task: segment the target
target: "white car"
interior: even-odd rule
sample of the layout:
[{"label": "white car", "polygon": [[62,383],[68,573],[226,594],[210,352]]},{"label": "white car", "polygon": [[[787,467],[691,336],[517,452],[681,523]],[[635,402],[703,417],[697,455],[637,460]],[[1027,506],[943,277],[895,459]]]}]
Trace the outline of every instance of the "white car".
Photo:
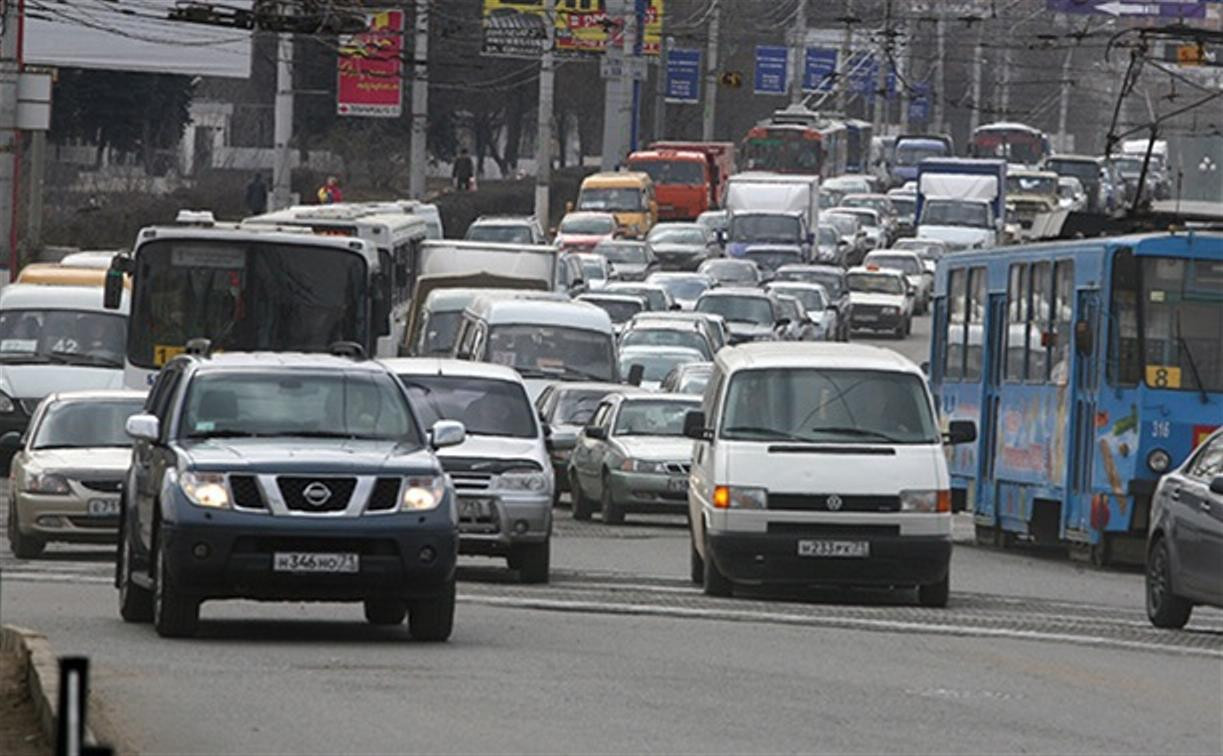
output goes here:
[{"label": "white car", "polygon": [[900,271],[873,266],[869,267],[862,266],[847,270],[846,280],[852,306],[851,330],[887,331],[899,338],[905,338],[911,331],[914,302],[913,290],[906,277]]},{"label": "white car", "polygon": [[691,543],[691,576],[711,596],[730,596],[737,585],[824,584],[916,587],[922,606],[945,607],[950,588],[951,500],[945,444],[974,441],[977,432],[972,422],[953,421],[946,436],[940,432],[931,394],[919,367],[891,350],[859,345],[785,342],[749,344],[719,352],[701,410],[691,411],[685,419],[685,435],[695,440],[688,496]]},{"label": "white car", "polygon": [[877,266],[881,268],[897,270],[903,274],[914,291],[914,314],[922,315],[928,312],[933,293],[934,274],[927,267],[917,252],[890,249],[874,251],[868,254],[863,263],[865,267]]}]

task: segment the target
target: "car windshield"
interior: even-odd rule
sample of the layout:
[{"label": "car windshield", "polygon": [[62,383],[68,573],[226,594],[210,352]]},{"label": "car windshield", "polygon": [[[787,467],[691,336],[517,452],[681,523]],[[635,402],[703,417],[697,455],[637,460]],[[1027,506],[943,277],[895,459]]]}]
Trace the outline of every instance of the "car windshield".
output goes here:
[{"label": "car windshield", "polygon": [[352,250],[262,242],[223,242],[165,239],[142,244],[136,258],[138,269],[133,291],[131,321],[139,326],[131,328],[127,345],[129,361],[147,370],[158,367],[182,350],[189,338],[208,338],[216,351],[284,351],[321,352],[340,340],[366,344],[370,339],[368,269],[364,258]]},{"label": "car windshield", "polygon": [[601,308],[607,312],[613,323],[620,324],[625,322],[644,309],[643,302],[627,299],[615,299],[595,297],[581,299]]},{"label": "car windshield", "polygon": [[531,244],[533,240],[530,228],[524,225],[498,225],[477,223],[470,226],[464,239],[472,241],[502,243]]},{"label": "car windshield", "polygon": [[891,208],[889,201],[883,198],[871,197],[847,197],[843,202],[843,206],[850,207],[856,207],[873,209],[881,213],[889,212]]},{"label": "car windshield", "polygon": [[607,395],[609,389],[583,390],[562,391],[558,398],[551,422],[555,425],[585,425],[589,422],[602,399]]},{"label": "car windshield", "polygon": [[865,264],[869,265],[873,264],[886,269],[898,270],[908,275],[919,274],[923,272],[923,266],[918,258],[905,255],[881,255],[871,254],[866,259]]},{"label": "car windshield", "polygon": [[730,241],[735,242],[772,242],[793,243],[799,241],[800,225],[797,217],[785,215],[732,215],[730,223]]},{"label": "car windshield", "polygon": [[969,227],[990,228],[988,204],[953,200],[927,200],[923,207],[921,224],[929,225],[965,226]]},{"label": "car windshield", "polygon": [[125,426],[127,418],[142,411],[143,398],[122,399],[111,399],[58,401],[49,405],[33,435],[32,449],[117,447],[124,448],[131,446],[131,439],[126,433]]},{"label": "car windshield", "polygon": [[778,299],[777,310],[779,319],[786,319],[795,322],[801,318],[801,313],[797,302],[783,297]]},{"label": "car windshield", "polygon": [[770,291],[796,298],[803,304],[804,308],[810,312],[818,312],[826,308],[827,304],[819,289],[802,287],[788,287],[783,285],[770,287]]},{"label": "car windshield", "polygon": [[669,292],[673,298],[683,300],[694,300],[710,287],[710,281],[703,276],[675,277],[664,277],[651,279],[651,282],[661,286]]},{"label": "car windshield", "polygon": [[1016,193],[1051,195],[1057,193],[1057,179],[1053,177],[1025,176],[1021,175],[1012,175],[1007,177],[1007,193]]},{"label": "car windshield", "polygon": [[851,210],[846,210],[845,213],[851,213],[857,217],[863,226],[870,228],[878,226],[878,217],[872,212],[854,212]]},{"label": "car windshield", "polygon": [[712,357],[708,343],[700,334],[693,330],[685,330],[670,328],[631,328],[622,335],[620,347],[644,346],[684,347],[698,350],[707,360]]},{"label": "car windshield", "polygon": [[616,242],[612,243],[601,243],[595,247],[594,252],[603,256],[610,262],[614,264],[643,264],[647,261],[646,250],[644,243],[624,242]]},{"label": "car windshield", "polygon": [[712,374],[712,366],[696,369],[696,368],[684,370],[680,376],[676,389],[676,393],[691,394],[703,394]]},{"label": "car windshield", "polygon": [[615,221],[612,217],[590,216],[578,216],[564,218],[559,227],[559,233],[564,234],[589,235],[604,235],[613,233],[615,229]]},{"label": "car windshield", "polygon": [[840,234],[835,228],[827,226],[819,226],[817,230],[818,236],[817,240],[820,245],[826,245],[835,246],[838,242],[840,238]]},{"label": "car windshield", "polygon": [[452,351],[461,321],[462,311],[445,311],[427,313],[427,319],[421,332],[418,353],[422,355],[449,355]]},{"label": "car windshield", "polygon": [[848,287],[851,292],[868,293],[903,294],[904,290],[902,279],[894,275],[884,275],[869,273],[851,273],[846,276]]},{"label": "car windshield", "polygon": [[1098,163],[1094,161],[1066,160],[1055,160],[1047,161],[1046,167],[1060,175],[1072,176],[1086,182],[1094,182],[1098,180],[1100,168]]},{"label": "car windshield", "polygon": [[698,302],[695,309],[700,312],[709,312],[723,316],[729,322],[743,322],[770,326],[774,324],[774,314],[769,299],[761,296],[747,296],[722,295],[702,297]]},{"label": "car windshield", "polygon": [[706,359],[702,354],[693,350],[680,348],[671,350],[635,349],[626,349],[621,352],[619,359],[621,375],[628,376],[634,365],[639,365],[643,368],[642,381],[661,382],[676,366],[693,362],[700,362]]},{"label": "car windshield", "polygon": [[668,305],[664,289],[645,288],[621,285],[615,285],[605,290],[613,293],[639,297],[645,301],[649,311],[664,311],[668,309]]},{"label": "car windshield", "polygon": [[121,315],[95,311],[58,309],[0,309],[0,363],[56,363],[113,368],[123,368],[127,326],[126,319]]},{"label": "car windshield", "polygon": [[743,259],[750,260],[764,270],[773,271],[782,265],[798,263],[802,261],[802,256],[798,249],[783,249],[754,247],[749,249],[743,254]]},{"label": "car windshield", "polygon": [[857,444],[938,444],[934,420],[922,379],[915,375],[897,372],[808,368],[742,369],[731,378],[722,414],[721,437],[726,439],[758,441],[782,440],[818,443]]},{"label": "car windshield", "polygon": [[604,267],[597,260],[583,259],[581,263],[583,275],[588,281],[600,281],[605,279],[606,275]]},{"label": "car windshield", "polygon": [[703,213],[698,217],[696,222],[712,232],[726,228],[728,224],[728,214],[724,211],[714,211],[712,212]]},{"label": "car windshield", "polygon": [[702,163],[691,161],[663,160],[654,160],[644,159],[630,161],[629,166],[631,170],[647,173],[655,184],[690,185],[702,185],[705,181],[704,167]]},{"label": "car windshield", "polygon": [[580,210],[596,210],[637,212],[643,210],[643,191],[639,188],[625,187],[627,188],[585,188],[580,191],[577,207]]},{"label": "car windshield", "polygon": [[525,438],[534,438],[537,434],[535,414],[526,393],[519,383],[504,380],[463,376],[415,375],[407,374],[400,377],[424,426],[430,427],[439,420],[455,420],[463,423],[468,434]]},{"label": "car windshield", "polygon": [[488,361],[516,368],[525,377],[571,377],[595,380],[614,380],[612,335],[595,331],[576,328],[530,324],[493,326],[489,333]]},{"label": "car windshield", "polygon": [[892,204],[900,218],[911,220],[915,216],[916,204],[915,198],[909,196],[901,197],[893,196],[891,200]]},{"label": "car windshield", "polygon": [[698,405],[692,401],[644,400],[634,400],[621,403],[613,430],[613,436],[633,436],[637,435],[652,436],[682,437],[685,416],[690,411],[696,409]]},{"label": "car windshield", "polygon": [[390,440],[412,447],[421,446],[421,435],[403,394],[391,376],[375,371],[325,371],[295,370],[291,372],[265,373],[243,371],[205,372],[197,375],[190,383],[180,421],[180,437],[198,439],[235,436],[292,436]]},{"label": "car windshield", "polygon": [[739,284],[756,285],[759,281],[759,274],[755,265],[745,261],[720,260],[707,262],[701,266],[700,272],[708,275],[720,282],[726,284]]},{"label": "car windshield", "polygon": [[860,224],[855,217],[851,217],[843,214],[829,213],[821,216],[821,220],[825,221],[837,229],[840,234],[845,235],[852,235],[857,231]]},{"label": "car windshield", "polygon": [[679,244],[704,246],[706,242],[704,232],[698,227],[671,227],[661,226],[653,229],[647,237],[647,241],[653,244]]},{"label": "car windshield", "polygon": [[916,166],[924,159],[942,157],[946,155],[946,148],[942,145],[930,145],[910,143],[902,143],[895,148],[895,165],[908,167]]}]

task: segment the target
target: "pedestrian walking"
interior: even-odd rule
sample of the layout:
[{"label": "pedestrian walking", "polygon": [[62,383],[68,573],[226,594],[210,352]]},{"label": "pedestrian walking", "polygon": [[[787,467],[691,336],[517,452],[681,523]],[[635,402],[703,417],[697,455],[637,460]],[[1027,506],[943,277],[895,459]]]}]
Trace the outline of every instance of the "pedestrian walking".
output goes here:
[{"label": "pedestrian walking", "polygon": [[323,186],[318,189],[317,196],[319,204],[331,204],[343,202],[342,192],[338,180],[335,176],[329,176]]},{"label": "pedestrian walking", "polygon": [[456,190],[461,191],[469,191],[474,189],[474,164],[466,148],[462,148],[454,163],[452,173]]},{"label": "pedestrian walking", "polygon": [[264,181],[262,174],[257,172],[246,186],[245,193],[245,201],[247,208],[252,215],[259,215],[267,212],[268,189],[267,185]]}]

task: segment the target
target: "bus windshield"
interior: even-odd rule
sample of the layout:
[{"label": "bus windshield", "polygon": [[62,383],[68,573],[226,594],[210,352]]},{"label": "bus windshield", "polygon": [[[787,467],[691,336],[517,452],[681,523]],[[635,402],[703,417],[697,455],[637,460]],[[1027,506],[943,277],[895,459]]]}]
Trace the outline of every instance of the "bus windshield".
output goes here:
[{"label": "bus windshield", "polygon": [[1142,260],[1144,354],[1144,374],[1151,387],[1190,390],[1223,391],[1223,260],[1147,257]]},{"label": "bus windshield", "polygon": [[797,129],[778,129],[769,132],[762,136],[750,136],[744,143],[744,164],[750,170],[773,171],[783,173],[819,174],[821,166],[821,141],[805,138],[805,132]]},{"label": "bus windshield", "polygon": [[946,146],[938,143],[916,142],[902,142],[896,149],[895,161],[898,166],[917,166],[924,159],[942,157],[947,154]]},{"label": "bus windshield", "polygon": [[353,341],[367,346],[371,330],[367,311],[368,291],[366,262],[359,254],[345,250],[260,242],[230,242],[171,239],[149,242],[138,251],[127,346],[128,361],[144,369],[158,368],[181,350],[190,338],[208,338],[217,351],[323,351],[336,341]]},{"label": "bus windshield", "polygon": [[1032,165],[1040,163],[1046,156],[1045,143],[1040,134],[1022,129],[989,129],[978,131],[973,137],[970,147],[971,156],[981,158],[1001,158],[1013,163]]}]

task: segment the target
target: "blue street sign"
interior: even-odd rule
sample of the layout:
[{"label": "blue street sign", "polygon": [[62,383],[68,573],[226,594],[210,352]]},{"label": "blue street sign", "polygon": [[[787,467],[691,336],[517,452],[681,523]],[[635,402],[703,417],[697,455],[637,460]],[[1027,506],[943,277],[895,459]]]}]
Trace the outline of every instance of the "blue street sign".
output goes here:
[{"label": "blue street sign", "polygon": [[925,82],[915,82],[910,93],[909,112],[909,123],[925,123],[929,121],[931,116],[931,86]]},{"label": "blue street sign", "polygon": [[[868,101],[873,100],[878,88],[878,65],[874,54],[862,51],[857,51],[850,56],[849,68],[852,72],[850,76],[850,87],[853,92],[864,95]],[[895,96],[896,90],[896,80],[895,71],[890,66],[885,78],[885,89],[889,99]]]},{"label": "blue street sign", "polygon": [[700,101],[701,59],[701,51],[696,49],[671,49],[666,52],[666,101],[674,103],[696,103]]},{"label": "blue street sign", "polygon": [[1205,18],[1206,3],[1186,0],[1047,0],[1046,6],[1048,10],[1061,13],[1106,15],[1114,17],[1136,17]]},{"label": "blue street sign", "polygon": [[833,76],[835,72],[838,58],[838,51],[834,48],[826,48],[810,47],[805,49],[805,56],[802,88],[804,92],[811,92],[818,91],[822,92],[831,91],[833,84]]},{"label": "blue street sign", "polygon": [[781,46],[757,46],[755,64],[755,85],[754,90],[756,94],[767,94],[784,95],[787,90],[787,72],[788,48]]}]

